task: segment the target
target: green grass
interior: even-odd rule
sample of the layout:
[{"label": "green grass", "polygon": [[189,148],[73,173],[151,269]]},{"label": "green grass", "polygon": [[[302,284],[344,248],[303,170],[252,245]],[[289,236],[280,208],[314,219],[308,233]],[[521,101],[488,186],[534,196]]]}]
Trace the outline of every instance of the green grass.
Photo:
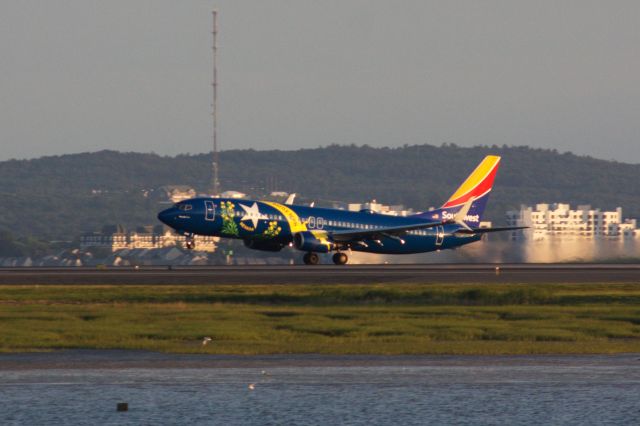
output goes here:
[{"label": "green grass", "polygon": [[[247,286],[0,286],[0,352],[51,350],[69,348],[103,348],[142,349],[171,352],[238,354],[301,353],[364,354],[496,354],[640,352],[640,285],[630,284],[537,285],[517,284],[483,285],[435,285],[404,284],[360,286],[347,285]],[[204,348],[200,343],[203,336],[210,336],[214,340]]]}]

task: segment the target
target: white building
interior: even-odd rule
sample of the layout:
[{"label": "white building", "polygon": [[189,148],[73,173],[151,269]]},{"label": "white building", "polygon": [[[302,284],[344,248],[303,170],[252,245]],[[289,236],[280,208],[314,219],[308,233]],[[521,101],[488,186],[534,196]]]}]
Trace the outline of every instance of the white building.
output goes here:
[{"label": "white building", "polygon": [[222,198],[228,198],[239,199],[246,198],[247,194],[237,191],[233,190],[229,190],[221,193],[220,196]]},{"label": "white building", "polygon": [[537,204],[535,208],[528,206],[521,206],[520,210],[506,212],[508,226],[526,226],[530,228],[521,232],[515,232],[511,235],[515,238],[525,237],[538,240],[556,236],[564,239],[604,237],[610,238],[633,237],[637,235],[635,218],[623,220],[621,206],[614,211],[602,211],[598,209],[594,209],[589,205],[579,205],[576,210],[572,210],[569,204],[556,203],[554,204]]},{"label": "white building", "polygon": [[196,191],[191,187],[184,185],[167,185],[159,188],[160,192],[164,194],[167,199],[175,203],[188,199],[196,197]]},{"label": "white building", "polygon": [[354,211],[369,210],[377,213],[396,216],[407,216],[415,213],[411,209],[407,210],[401,205],[385,205],[378,203],[375,199],[370,202],[364,203],[349,203],[347,207],[348,211]]},{"label": "white building", "polygon": [[[131,232],[126,231],[120,226],[115,227],[105,227],[102,232],[96,232],[85,234],[80,237],[80,249],[99,248],[106,248],[113,252],[124,249],[158,249],[170,247],[185,247],[186,237],[168,230],[164,231],[161,229],[149,229],[149,227],[143,227]],[[220,237],[204,236],[196,236],[196,250],[200,251],[215,252]]]}]

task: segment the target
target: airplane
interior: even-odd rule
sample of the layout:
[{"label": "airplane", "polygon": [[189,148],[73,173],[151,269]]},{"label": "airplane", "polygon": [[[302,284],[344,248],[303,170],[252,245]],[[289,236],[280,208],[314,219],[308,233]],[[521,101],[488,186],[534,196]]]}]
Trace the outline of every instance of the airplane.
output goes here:
[{"label": "airplane", "polygon": [[277,252],[288,246],[304,252],[303,262],[308,265],[317,265],[320,261],[319,253],[334,253],[332,259],[335,264],[344,265],[349,261],[346,252],[357,251],[381,254],[413,254],[455,248],[480,240],[484,233],[518,230],[526,227],[504,227],[480,228],[480,223],[500,162],[501,157],[490,155],[485,157],[462,184],[440,208],[408,216],[394,216],[376,213],[366,209],[359,212],[256,200],[199,197],[182,201],[158,214],[159,220],[186,237],[185,248],[195,249],[195,235],[216,236],[226,238],[242,239],[248,248],[265,251]]}]

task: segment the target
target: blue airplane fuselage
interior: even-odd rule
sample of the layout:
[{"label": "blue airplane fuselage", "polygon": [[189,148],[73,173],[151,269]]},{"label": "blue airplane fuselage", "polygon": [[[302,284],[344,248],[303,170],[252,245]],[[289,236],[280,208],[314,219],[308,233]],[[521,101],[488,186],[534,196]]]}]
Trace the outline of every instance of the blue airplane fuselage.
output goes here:
[{"label": "blue airplane fuselage", "polygon": [[[378,229],[434,223],[434,220],[416,216],[403,217],[380,214],[368,211],[357,212],[334,209],[282,204],[273,202],[240,199],[208,198],[203,197],[183,201],[168,209],[161,212],[158,216],[161,221],[182,234],[191,234],[224,237],[244,240],[247,246],[260,250],[277,251],[286,246],[293,246],[296,233],[312,234],[321,239],[330,233],[352,230],[366,232]],[[481,235],[457,233],[462,227],[454,223],[421,229],[409,230],[400,238],[384,234],[362,239],[355,243],[337,245],[337,249],[348,249],[365,252],[385,254],[412,254],[454,248],[480,240]]]}]

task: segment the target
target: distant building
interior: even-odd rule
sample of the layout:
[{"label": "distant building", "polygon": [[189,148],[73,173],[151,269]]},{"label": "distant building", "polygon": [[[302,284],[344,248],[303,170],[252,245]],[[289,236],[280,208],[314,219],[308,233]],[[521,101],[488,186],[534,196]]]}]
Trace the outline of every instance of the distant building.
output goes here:
[{"label": "distant building", "polygon": [[229,190],[220,194],[221,199],[222,198],[228,198],[239,199],[246,198],[247,194],[237,191]]},{"label": "distant building", "polygon": [[289,193],[284,191],[272,191],[270,194],[271,197],[280,197],[285,198],[289,196]]},{"label": "distant building", "polygon": [[350,211],[371,211],[377,213],[395,216],[407,216],[415,213],[412,209],[407,209],[402,205],[386,205],[379,203],[375,200],[364,203],[349,203],[346,208]]},{"label": "distant building", "polygon": [[[113,252],[118,250],[127,249],[159,249],[171,247],[184,247],[186,236],[176,234],[160,225],[154,227],[150,226],[139,227],[134,231],[126,231],[121,225],[115,226],[105,226],[101,232],[94,232],[85,234],[80,237],[80,249],[101,248],[108,249]],[[220,237],[204,236],[196,236],[196,250],[200,251],[215,252]]]},{"label": "distant building", "polygon": [[621,206],[614,211],[602,211],[598,209],[594,209],[589,205],[579,205],[576,210],[572,210],[569,204],[555,203],[557,204],[537,204],[535,208],[523,205],[519,210],[506,212],[508,226],[527,226],[531,228],[521,232],[514,232],[511,237],[516,238],[526,237],[538,240],[554,236],[565,238],[593,238],[598,237],[621,238],[634,238],[638,233],[635,219],[629,219],[623,220]]},{"label": "distant building", "polygon": [[158,189],[165,194],[167,199],[175,203],[188,199],[196,197],[196,192],[194,188],[184,185],[166,185]]}]

